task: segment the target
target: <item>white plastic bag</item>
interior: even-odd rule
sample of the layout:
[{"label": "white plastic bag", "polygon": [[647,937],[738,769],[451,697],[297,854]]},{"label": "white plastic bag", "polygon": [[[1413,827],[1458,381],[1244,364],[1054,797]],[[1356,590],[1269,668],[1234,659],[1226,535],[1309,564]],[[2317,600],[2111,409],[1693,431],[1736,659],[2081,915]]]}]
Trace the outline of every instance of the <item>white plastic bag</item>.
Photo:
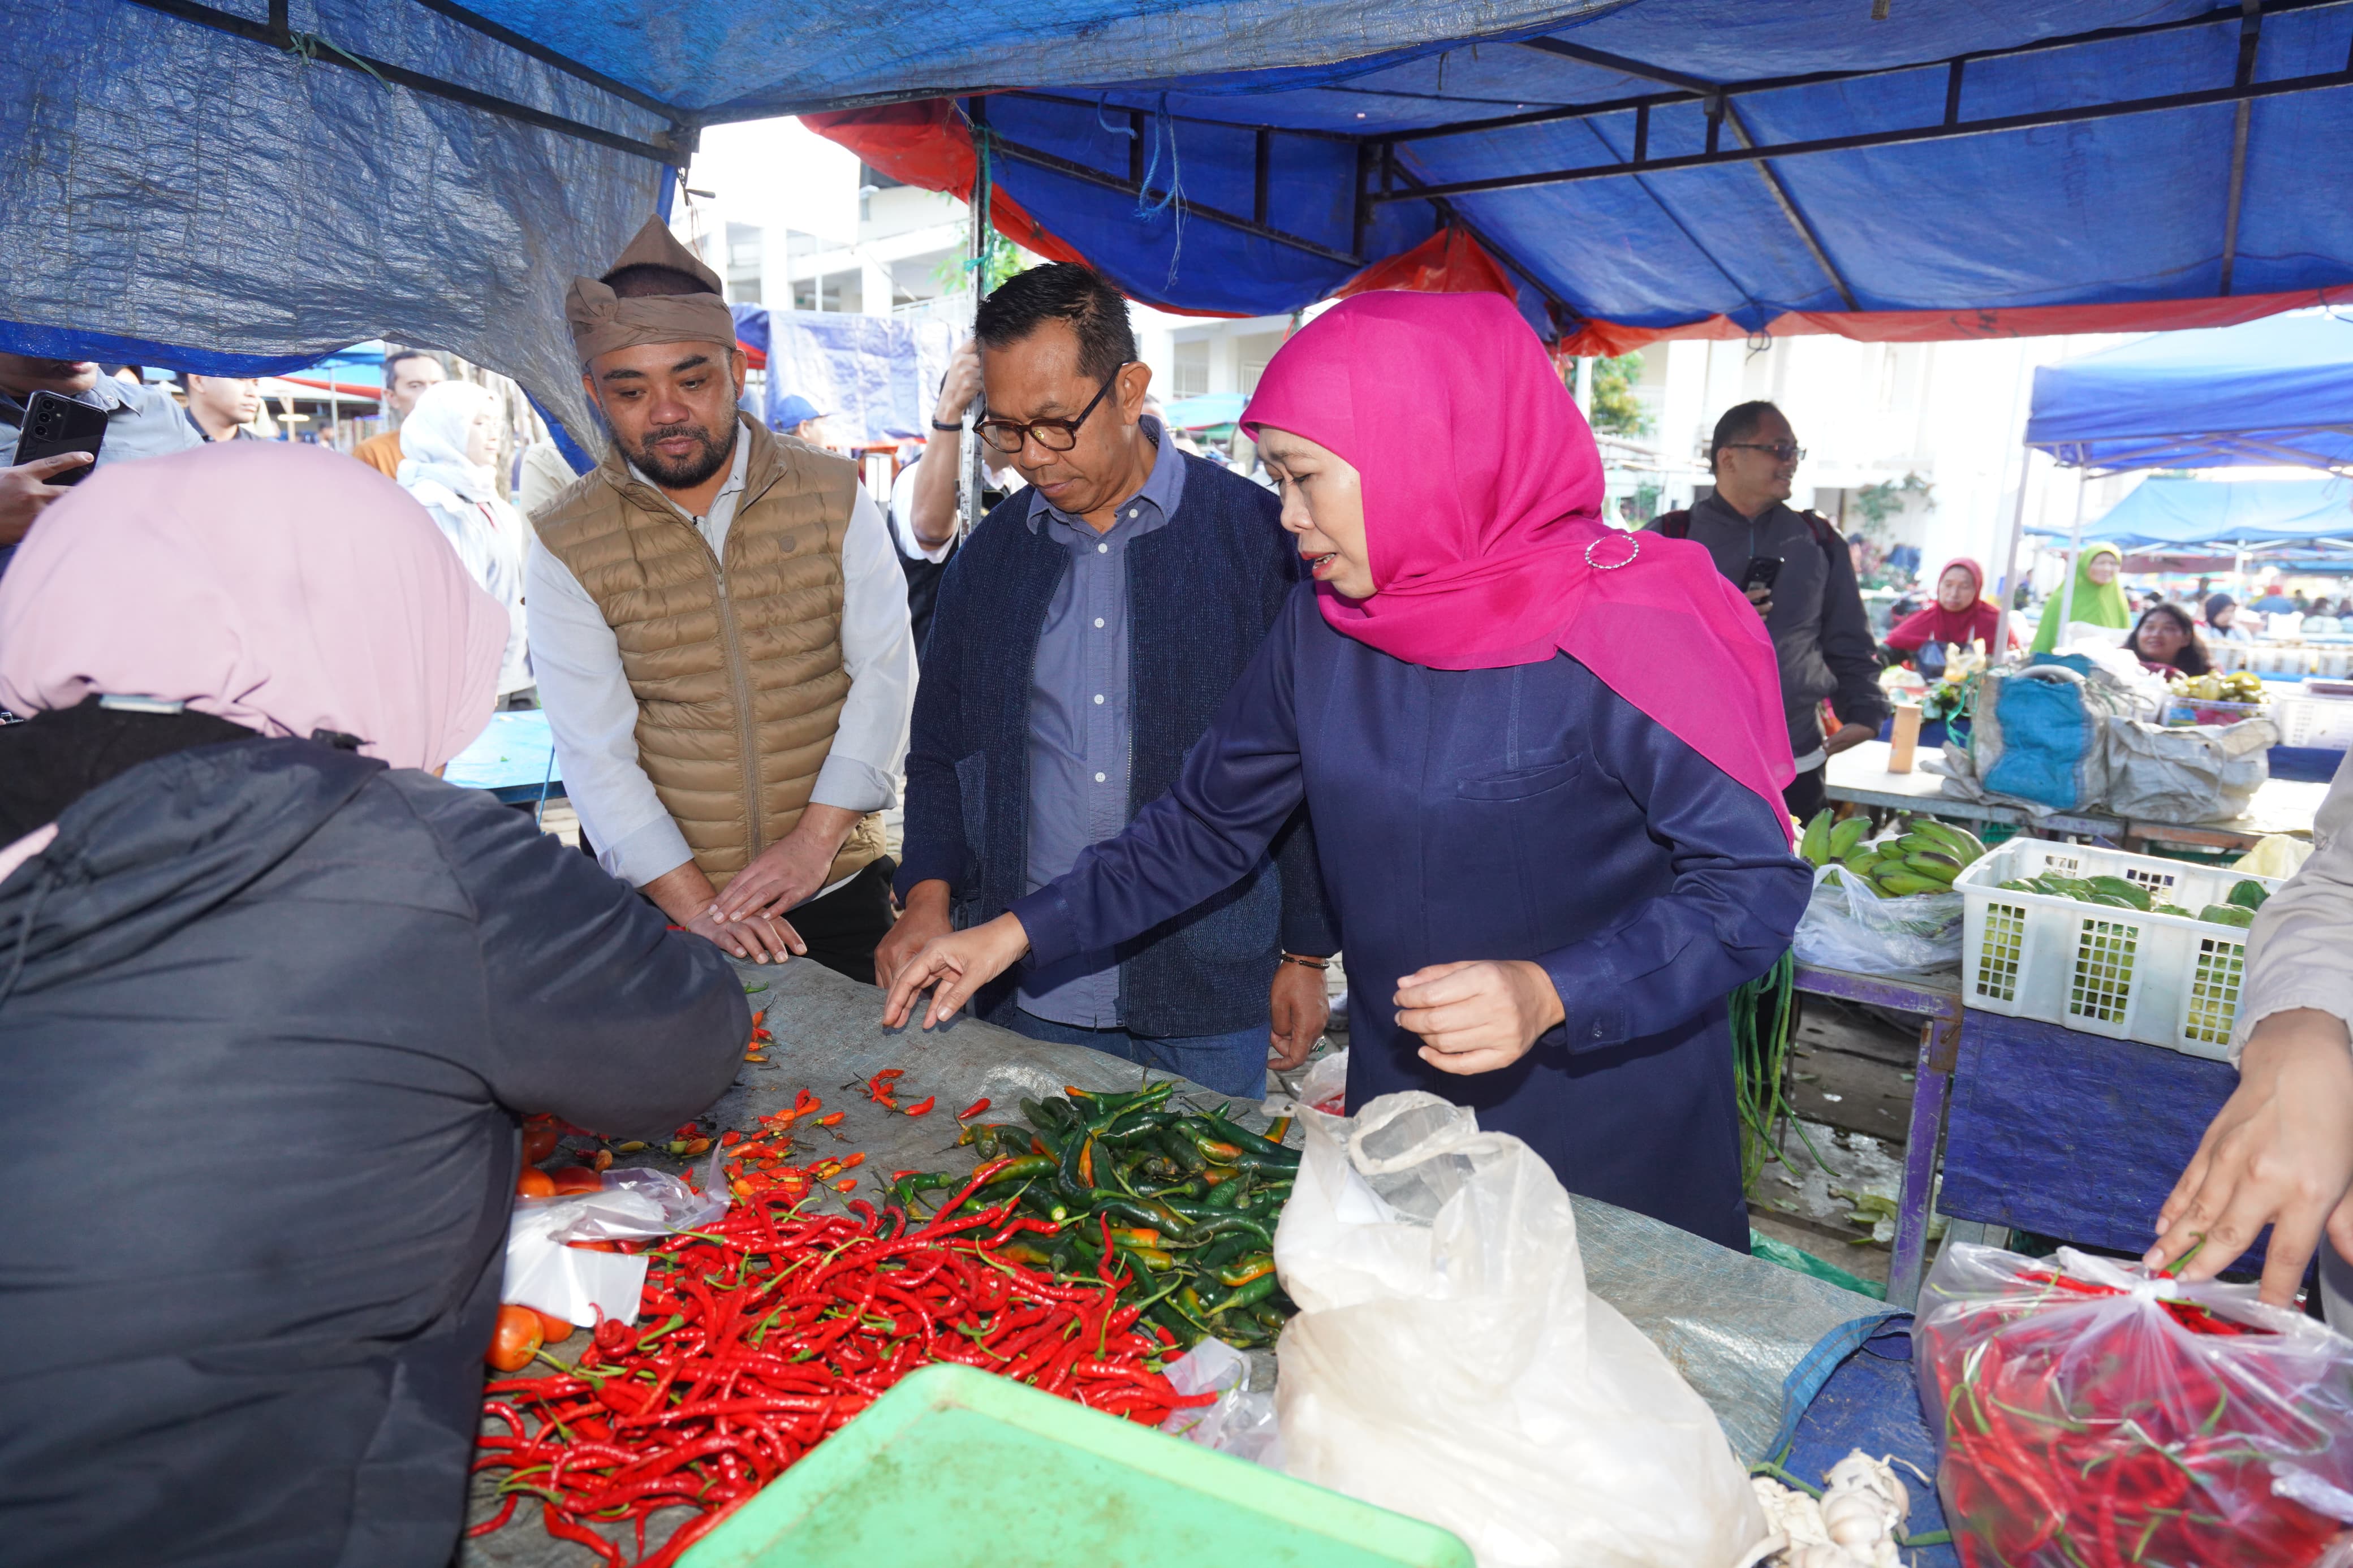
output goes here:
[{"label": "white plastic bag", "polygon": [[1205,1339],[1163,1370],[1179,1394],[1217,1394],[1215,1404],[1176,1410],[1162,1423],[1161,1430],[1207,1447],[1279,1469],[1282,1458],[1272,1394],[1250,1388],[1250,1361],[1241,1352],[1218,1339]]},{"label": "white plastic bag", "polygon": [[1956,967],[1961,961],[1965,899],[1953,891],[1889,898],[1877,895],[1849,873],[1831,880],[1829,873],[1843,869],[1836,865],[1815,868],[1813,893],[1791,942],[1800,963],[1881,975],[1893,971],[1922,972]]},{"label": "white plastic bag", "polygon": [[649,1262],[644,1257],[573,1247],[568,1242],[648,1239],[705,1225],[726,1210],[725,1186],[717,1181],[717,1150],[699,1192],[670,1173],[644,1167],[607,1171],[600,1190],[553,1197],[517,1199],[511,1219],[500,1298],[588,1327],[601,1316],[634,1324]]},{"label": "white plastic bag", "polygon": [[1548,1166],[1515,1137],[1478,1131],[1474,1113],[1422,1092],[1375,1099],[1353,1120],[1302,1111],[1306,1141],[1300,1173],[1277,1233],[1275,1256],[1282,1285],[1302,1310],[1281,1336],[1275,1402],[1288,1473],[1443,1526],[1461,1537],[1485,1568],[1727,1568],[1767,1532],[1761,1510],[1712,1412],[1651,1343],[1612,1308],[1587,1291],[1570,1201]]}]

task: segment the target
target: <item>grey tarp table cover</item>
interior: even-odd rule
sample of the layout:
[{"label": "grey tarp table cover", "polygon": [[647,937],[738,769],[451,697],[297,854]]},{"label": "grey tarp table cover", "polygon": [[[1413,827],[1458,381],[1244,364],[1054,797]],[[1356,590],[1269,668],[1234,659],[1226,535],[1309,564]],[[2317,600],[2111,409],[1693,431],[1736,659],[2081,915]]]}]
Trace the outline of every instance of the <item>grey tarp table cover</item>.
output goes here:
[{"label": "grey tarp table cover", "polygon": [[[1081,1047],[1040,1043],[965,1016],[933,1034],[882,1029],[880,992],[804,961],[776,966],[736,965],[776,1040],[765,1065],[750,1063],[705,1120],[740,1129],[789,1105],[804,1086],[845,1114],[843,1152],[864,1151],[860,1194],[874,1199],[892,1169],[969,1170],[972,1152],[954,1146],[956,1111],[984,1095],[994,1102],[983,1121],[1018,1121],[1018,1100],[1060,1093],[1065,1084],[1106,1090],[1134,1088],[1141,1079],[1136,1066]],[[1715,1410],[1744,1462],[1778,1450],[1810,1396],[1839,1362],[1890,1313],[1882,1303],[1729,1250],[1625,1209],[1582,1198],[1574,1202],[1589,1288],[1644,1331]],[[504,1529],[462,1547],[461,1568],[586,1568],[596,1560],[586,1549],[549,1539],[529,1498]],[[902,1068],[902,1103],[936,1095],[937,1110],[920,1119],[883,1111],[849,1085],[886,1068]],[[476,1478],[469,1523],[492,1511],[496,1471]],[[649,1530],[649,1547],[687,1516],[673,1510]],[[1253,1381],[1272,1376],[1272,1356],[1253,1355]],[[1189,1097],[1201,1105],[1225,1102],[1204,1089]],[[1262,1129],[1267,1119],[1249,1106],[1244,1124]]]}]

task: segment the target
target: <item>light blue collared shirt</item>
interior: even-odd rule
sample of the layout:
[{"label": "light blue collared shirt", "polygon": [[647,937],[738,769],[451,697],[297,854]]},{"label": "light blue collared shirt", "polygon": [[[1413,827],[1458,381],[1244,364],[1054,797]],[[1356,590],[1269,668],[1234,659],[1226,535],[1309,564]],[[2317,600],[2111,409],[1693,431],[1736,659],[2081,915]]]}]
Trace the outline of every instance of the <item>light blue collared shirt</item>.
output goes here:
[{"label": "light blue collared shirt", "polygon": [[[1113,527],[1104,532],[1033,495],[1026,523],[1067,546],[1072,562],[1050,603],[1036,648],[1029,711],[1027,889],[1034,891],[1069,871],[1086,847],[1118,836],[1131,816],[1132,730],[1126,546],[1169,523],[1180,506],[1185,476],[1183,455],[1148,415],[1141,425],[1157,449],[1151,473],[1136,495],[1121,503]],[[1118,968],[1111,952],[1086,952],[1043,970],[1025,970],[1019,984],[1018,1005],[1036,1016],[1079,1027],[1120,1027]]]}]

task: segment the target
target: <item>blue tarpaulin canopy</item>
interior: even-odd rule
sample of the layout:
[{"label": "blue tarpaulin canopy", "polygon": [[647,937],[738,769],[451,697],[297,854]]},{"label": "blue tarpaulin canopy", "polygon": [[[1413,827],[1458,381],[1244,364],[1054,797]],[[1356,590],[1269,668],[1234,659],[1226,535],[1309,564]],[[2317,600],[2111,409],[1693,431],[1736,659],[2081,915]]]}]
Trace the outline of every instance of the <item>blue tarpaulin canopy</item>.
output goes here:
[{"label": "blue tarpaulin canopy", "polygon": [[2155,475],[2141,481],[2086,532],[2130,551],[2168,550],[2205,547],[2216,552],[2252,551],[2284,544],[2345,549],[2353,538],[2353,482],[2343,479],[2221,482]]},{"label": "blue tarpaulin canopy", "polygon": [[606,263],[668,194],[702,124],[780,112],[955,98],[956,134],[978,107],[990,173],[1038,231],[1087,255],[1137,296],[1189,310],[1254,314],[1298,308],[1447,226],[1472,234],[1514,278],[1533,323],[1589,353],[1665,335],[1820,331],[1907,339],[2219,323],[2266,314],[2353,285],[2353,206],[2336,199],[2353,159],[2353,5],[2309,0],[2215,5],[2209,0],[1897,0],[1883,21],[1857,0],[1514,0],[1366,6],[1360,0],[964,0],[964,4],[476,0],[79,0],[10,9],[0,69],[0,275],[9,280],[0,348],[251,374],[295,368],[342,344],[377,335],[448,349],[513,375],[578,431],[588,424],[559,318],[565,280]]},{"label": "blue tarpaulin canopy", "polygon": [[2353,321],[2326,312],[2280,316],[2232,327],[2168,333],[2036,371],[2027,440],[2063,464],[2109,471],[2157,467],[2296,466],[2328,468],[2353,466]]},{"label": "blue tarpaulin canopy", "polygon": [[938,321],[907,321],[853,313],[776,310],[741,304],[733,308],[739,342],[766,356],[763,417],[774,429],[786,427],[776,411],[786,397],[798,395],[820,412],[834,435],[853,445],[875,445],[923,436],[955,342],[950,324]]}]

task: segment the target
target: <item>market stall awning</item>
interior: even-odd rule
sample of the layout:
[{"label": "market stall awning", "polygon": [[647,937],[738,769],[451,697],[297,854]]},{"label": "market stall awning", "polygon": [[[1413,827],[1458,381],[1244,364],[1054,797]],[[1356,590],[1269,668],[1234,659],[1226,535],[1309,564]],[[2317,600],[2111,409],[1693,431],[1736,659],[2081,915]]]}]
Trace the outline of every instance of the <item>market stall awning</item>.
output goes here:
[{"label": "market stall awning", "polygon": [[1204,429],[1236,424],[1248,402],[1248,396],[1238,392],[1204,395],[1168,402],[1164,408],[1166,422],[1172,427],[1182,430]]},{"label": "market stall awning", "polygon": [[2091,0],[2000,6],[1836,0],[1641,0],[1579,23],[1335,68],[1304,65],[1245,74],[1187,61],[1187,72],[1075,89],[1054,82],[1051,49],[1018,65],[1018,90],[824,118],[818,127],[895,176],[944,190],[969,187],[976,122],[987,146],[1006,232],[1047,254],[1082,254],[1140,298],[1176,309],[1253,316],[1298,309],[1450,226],[1475,238],[1514,283],[1532,322],[1575,352],[1616,352],[1658,337],[1818,332],[1903,341],[2226,324],[2320,300],[2353,283],[2353,207],[2324,198],[2315,171],[2353,129],[2353,9],[2287,0],[2221,7],[2197,0]]},{"label": "market stall awning", "polygon": [[[2170,477],[2144,478],[2119,503],[2084,531],[2085,535],[2130,550],[2179,549],[2199,545],[2225,551],[2285,544],[2337,548],[2353,555],[2353,481],[2342,479],[2224,482]],[[2035,531],[2064,537],[2065,530],[2040,529]]]},{"label": "market stall awning", "polygon": [[2027,440],[2063,464],[2108,471],[2160,467],[2295,466],[2339,469],[2353,465],[2353,322],[2330,312],[2306,312],[2225,328],[2165,334],[2036,370]]},{"label": "market stall awning", "polygon": [[[340,345],[378,334],[449,350],[514,376],[578,431],[590,426],[559,321],[565,279],[607,260],[668,193],[702,124],[788,111],[850,109],[874,117],[835,127],[879,167],[928,160],[951,185],[977,111],[1008,231],[1048,254],[1084,254],[1139,298],[1190,310],[1257,315],[1296,310],[1366,275],[1473,288],[1501,273],[1539,330],[1577,352],[1611,352],[1662,336],[1833,331],[1887,340],[2224,324],[2326,299],[2353,285],[2353,206],[2331,198],[2340,148],[2353,144],[2353,9],[2335,0],[2030,0],[1998,7],[1940,0],[1537,0],[1366,7],[1356,0],[998,0],[579,5],[547,0],[86,0],[13,10],[0,81],[0,275],[10,279],[0,348],[246,374],[297,369]],[[1408,266],[1374,270],[1446,236]]]}]

